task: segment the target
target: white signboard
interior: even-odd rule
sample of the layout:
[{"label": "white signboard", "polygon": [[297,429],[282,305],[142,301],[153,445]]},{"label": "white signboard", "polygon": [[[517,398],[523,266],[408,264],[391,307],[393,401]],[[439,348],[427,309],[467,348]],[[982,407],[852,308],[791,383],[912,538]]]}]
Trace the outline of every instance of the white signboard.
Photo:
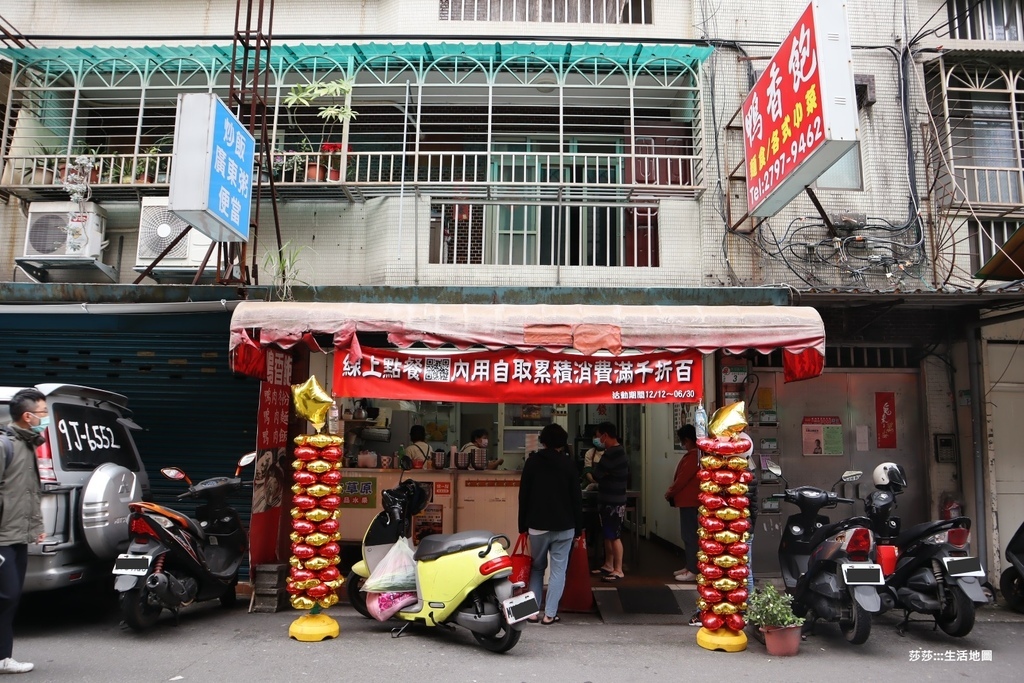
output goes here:
[{"label": "white signboard", "polygon": [[189,93],[179,95],[171,172],[168,209],[217,242],[248,242],[249,223],[255,144],[253,136],[246,130],[219,97],[211,93]]}]

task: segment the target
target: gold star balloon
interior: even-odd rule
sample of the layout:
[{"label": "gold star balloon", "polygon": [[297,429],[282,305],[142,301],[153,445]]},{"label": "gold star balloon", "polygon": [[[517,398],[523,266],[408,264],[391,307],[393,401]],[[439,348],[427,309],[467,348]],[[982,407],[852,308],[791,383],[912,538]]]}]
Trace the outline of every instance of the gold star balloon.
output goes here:
[{"label": "gold star balloon", "polygon": [[306,381],[300,384],[291,385],[292,395],[296,411],[301,417],[310,421],[319,432],[325,424],[329,409],[332,404],[332,399],[322,387],[314,376],[310,376]]}]

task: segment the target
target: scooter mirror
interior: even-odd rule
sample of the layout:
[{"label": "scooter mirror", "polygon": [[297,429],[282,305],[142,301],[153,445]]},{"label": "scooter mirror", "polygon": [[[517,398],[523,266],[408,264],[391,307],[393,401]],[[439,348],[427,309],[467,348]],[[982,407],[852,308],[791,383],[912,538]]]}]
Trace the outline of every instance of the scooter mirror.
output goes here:
[{"label": "scooter mirror", "polygon": [[238,468],[244,467],[252,463],[256,460],[257,453],[253,451],[242,456],[239,460],[237,464]]},{"label": "scooter mirror", "polygon": [[778,464],[770,460],[766,460],[766,469],[771,473],[776,476],[782,476],[782,472],[781,468]]},{"label": "scooter mirror", "polygon": [[191,483],[185,473],[180,469],[173,467],[167,467],[160,470],[161,474],[165,477],[172,480],[179,481],[183,480],[189,483]]},{"label": "scooter mirror", "polygon": [[860,471],[846,471],[842,476],[842,481],[847,482],[851,482],[858,481],[861,477],[863,473]]}]

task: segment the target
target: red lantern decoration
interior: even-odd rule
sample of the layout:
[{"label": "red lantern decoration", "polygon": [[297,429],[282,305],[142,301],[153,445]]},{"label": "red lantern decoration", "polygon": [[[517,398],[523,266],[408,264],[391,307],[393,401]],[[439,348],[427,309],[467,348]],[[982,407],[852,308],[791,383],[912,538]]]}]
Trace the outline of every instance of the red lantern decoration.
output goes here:
[{"label": "red lantern decoration", "polygon": [[316,525],[305,519],[294,519],[292,522],[292,526],[293,530],[304,536],[312,533],[317,530]]},{"label": "red lantern decoration", "polygon": [[729,579],[730,578],[739,581],[745,581],[749,574],[749,569],[748,565],[738,565],[729,569],[725,572]]},{"label": "red lantern decoration", "polygon": [[711,470],[705,469],[699,469],[697,475],[698,479],[703,482],[711,481],[713,473]]},{"label": "red lantern decoration", "polygon": [[340,527],[338,520],[328,519],[318,524],[317,530],[323,533],[330,535],[339,531]]},{"label": "red lantern decoration", "polygon": [[300,581],[305,581],[316,577],[316,575],[310,570],[293,567],[290,570],[290,575],[293,580],[297,582]]},{"label": "red lantern decoration", "polygon": [[298,470],[293,473],[293,480],[302,487],[307,487],[317,483],[317,478],[316,474],[307,470]]},{"label": "red lantern decoration", "polygon": [[748,592],[746,588],[739,588],[728,592],[725,597],[730,602],[734,604],[741,604],[747,600],[748,596]]},{"label": "red lantern decoration", "polygon": [[307,589],[306,593],[310,598],[317,599],[325,597],[332,590],[323,583],[320,583]]},{"label": "red lantern decoration", "polygon": [[293,504],[302,510],[309,510],[317,506],[317,499],[311,496],[305,495],[297,495],[293,497]]},{"label": "red lantern decoration", "polygon": [[723,597],[723,593],[712,586],[707,585],[705,586],[698,586],[698,592],[708,603],[716,603],[722,601]]},{"label": "red lantern decoration", "polygon": [[737,542],[727,546],[726,551],[728,554],[738,558],[741,557],[749,552],[749,544],[741,542]]},{"label": "red lantern decoration", "polygon": [[712,481],[721,486],[728,486],[736,482],[740,474],[731,470],[716,470],[713,474]]},{"label": "red lantern decoration", "polygon": [[750,503],[748,496],[731,496],[726,499],[727,505],[741,510],[749,507]]},{"label": "red lantern decoration", "polygon": [[342,456],[342,449],[338,446],[331,445],[320,450],[320,457],[326,461],[335,462],[339,461]]},{"label": "red lantern decoration", "polygon": [[750,470],[745,470],[740,473],[739,482],[748,484],[754,482],[754,475]]},{"label": "red lantern decoration", "polygon": [[703,500],[698,497],[701,503],[709,510],[713,511],[726,506],[726,502],[721,496],[708,494],[700,494],[704,496]]},{"label": "red lantern decoration", "polygon": [[748,518],[734,520],[728,523],[728,529],[734,532],[742,534],[743,533],[749,531],[752,525]]},{"label": "red lantern decoration", "polygon": [[333,581],[339,579],[341,575],[337,567],[331,566],[320,571],[316,576],[322,581]]}]

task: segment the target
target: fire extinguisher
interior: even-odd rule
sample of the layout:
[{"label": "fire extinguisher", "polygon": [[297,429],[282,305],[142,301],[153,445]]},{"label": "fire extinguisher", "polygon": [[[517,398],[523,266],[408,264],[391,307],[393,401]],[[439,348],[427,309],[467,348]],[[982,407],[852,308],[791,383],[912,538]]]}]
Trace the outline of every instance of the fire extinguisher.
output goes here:
[{"label": "fire extinguisher", "polygon": [[962,516],[962,504],[957,500],[950,498],[943,503],[941,511],[941,516],[943,520],[950,520]]}]

